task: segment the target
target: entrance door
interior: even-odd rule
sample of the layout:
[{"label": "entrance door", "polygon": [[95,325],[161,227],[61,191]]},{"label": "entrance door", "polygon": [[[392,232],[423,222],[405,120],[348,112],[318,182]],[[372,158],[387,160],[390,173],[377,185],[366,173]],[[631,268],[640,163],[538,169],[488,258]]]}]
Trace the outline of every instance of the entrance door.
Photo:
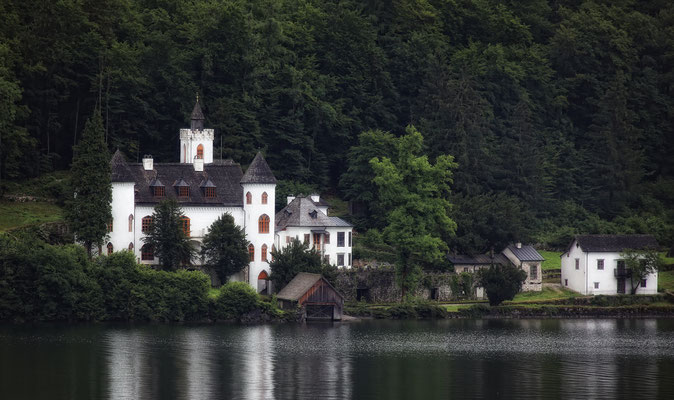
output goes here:
[{"label": "entrance door", "polygon": [[258,293],[263,294],[270,294],[269,285],[269,278],[267,273],[263,269],[258,276],[257,285],[257,289]]},{"label": "entrance door", "polygon": [[306,305],[306,318],[310,319],[333,320],[334,305]]},{"label": "entrance door", "polygon": [[617,283],[617,293],[622,294],[626,293],[625,292],[625,278],[618,278]]}]

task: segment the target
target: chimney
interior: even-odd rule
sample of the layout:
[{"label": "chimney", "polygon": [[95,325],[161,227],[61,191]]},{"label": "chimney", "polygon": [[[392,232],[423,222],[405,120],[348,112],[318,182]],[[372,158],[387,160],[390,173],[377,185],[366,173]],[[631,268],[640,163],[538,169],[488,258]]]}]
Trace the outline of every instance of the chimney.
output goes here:
[{"label": "chimney", "polygon": [[194,168],[195,171],[200,172],[204,171],[204,159],[195,157],[193,162]]},{"label": "chimney", "polygon": [[312,200],[312,201],[317,202],[321,201],[320,200],[320,196],[321,195],[313,193],[315,194],[311,194],[310,196]]},{"label": "chimney", "polygon": [[142,161],[144,170],[153,170],[153,159],[151,155],[144,155]]},{"label": "chimney", "polygon": [[522,244],[521,242],[517,242],[516,244],[516,248],[520,249],[522,248]]},{"label": "chimney", "polygon": [[287,196],[287,204],[290,204],[295,198],[295,196]]}]

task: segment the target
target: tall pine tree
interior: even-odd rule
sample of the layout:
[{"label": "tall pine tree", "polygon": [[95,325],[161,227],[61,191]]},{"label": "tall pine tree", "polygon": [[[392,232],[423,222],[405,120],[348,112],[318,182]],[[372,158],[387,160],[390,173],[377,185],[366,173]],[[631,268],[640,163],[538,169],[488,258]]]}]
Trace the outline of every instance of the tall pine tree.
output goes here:
[{"label": "tall pine tree", "polygon": [[111,178],[109,162],[110,156],[104,138],[104,130],[100,111],[96,110],[91,118],[86,122],[80,143],[74,146],[74,154],[70,177],[70,183],[73,193],[73,198],[66,203],[65,216],[76,238],[83,243],[90,256],[92,245],[102,245],[107,232],[107,224],[111,222],[111,205],[112,195]]}]

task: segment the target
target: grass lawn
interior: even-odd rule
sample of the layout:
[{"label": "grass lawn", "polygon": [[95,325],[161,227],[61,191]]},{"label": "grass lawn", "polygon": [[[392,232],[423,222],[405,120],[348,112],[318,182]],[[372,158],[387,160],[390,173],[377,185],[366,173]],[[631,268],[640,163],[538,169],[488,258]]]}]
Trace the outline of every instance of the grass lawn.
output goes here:
[{"label": "grass lawn", "polygon": [[563,253],[559,252],[539,250],[538,252],[546,259],[542,264],[542,270],[561,269],[561,262],[560,255]]},{"label": "grass lawn", "polygon": [[666,265],[669,265],[674,264],[674,257],[666,257],[667,252],[660,252],[661,258]]},{"label": "grass lawn", "polygon": [[529,292],[522,292],[516,295],[514,299],[504,303],[513,304],[523,302],[532,302],[548,300],[556,300],[576,297],[583,296],[580,294],[570,290],[559,287],[552,288],[548,287],[544,287],[542,291],[538,292],[531,291]]},{"label": "grass lawn", "polygon": [[674,291],[674,271],[660,271],[658,274],[658,291],[663,291],[667,290]]},{"label": "grass lawn", "polygon": [[58,221],[63,219],[61,208],[52,203],[42,202],[12,202],[0,201],[0,232],[14,228],[34,224]]}]

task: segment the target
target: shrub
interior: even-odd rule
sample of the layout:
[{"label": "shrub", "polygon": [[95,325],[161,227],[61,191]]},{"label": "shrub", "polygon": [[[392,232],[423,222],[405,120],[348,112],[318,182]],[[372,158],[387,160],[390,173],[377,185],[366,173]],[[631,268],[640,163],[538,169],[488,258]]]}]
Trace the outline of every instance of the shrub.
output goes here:
[{"label": "shrub", "polygon": [[213,313],[217,319],[236,319],[241,317],[242,315],[255,309],[259,301],[259,296],[252,287],[243,282],[230,282],[220,287],[220,292],[213,305],[214,306]]},{"label": "shrub", "polygon": [[517,293],[521,290],[522,285],[526,278],[526,272],[511,265],[505,266],[492,265],[489,269],[480,270],[478,277],[478,285],[484,287],[491,306],[496,306],[506,300],[512,300]]}]

